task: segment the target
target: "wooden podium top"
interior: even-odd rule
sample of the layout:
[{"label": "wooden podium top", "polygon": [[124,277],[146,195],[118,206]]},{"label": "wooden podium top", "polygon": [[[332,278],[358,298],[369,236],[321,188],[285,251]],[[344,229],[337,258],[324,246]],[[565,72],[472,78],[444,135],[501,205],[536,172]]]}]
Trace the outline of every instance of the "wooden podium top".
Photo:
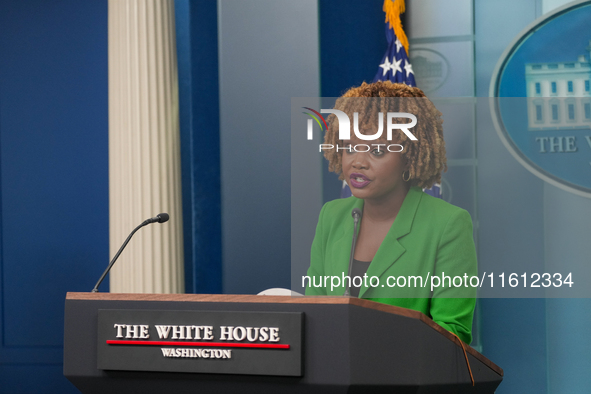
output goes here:
[{"label": "wooden podium top", "polygon": [[[459,346],[463,346],[460,339],[420,312],[404,308],[352,297],[304,296],[282,296],[248,295],[206,294],[160,294],[116,293],[68,292],[65,300],[102,301],[146,301],[199,302],[232,303],[275,303],[298,304],[320,304],[353,305],[388,313],[399,315],[420,320]],[[482,362],[502,377],[504,373],[501,368],[467,344],[462,343],[467,352]]]}]

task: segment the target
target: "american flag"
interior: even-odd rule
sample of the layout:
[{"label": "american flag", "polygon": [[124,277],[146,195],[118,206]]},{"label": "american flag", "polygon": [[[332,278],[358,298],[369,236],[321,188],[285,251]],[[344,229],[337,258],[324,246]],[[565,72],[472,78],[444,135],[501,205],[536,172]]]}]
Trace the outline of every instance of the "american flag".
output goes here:
[{"label": "american flag", "polygon": [[[388,46],[377,72],[372,82],[384,81],[388,80],[394,83],[403,83],[410,86],[416,86],[415,75],[408,57],[408,41],[401,24],[400,15],[405,9],[404,0],[385,0],[383,9],[386,14],[385,29]],[[423,189],[426,193],[441,199],[441,184],[436,184],[430,189]],[[341,192],[342,199],[352,195],[349,187],[344,180]]]},{"label": "american flag", "polygon": [[406,49],[399,39],[396,35],[394,29],[391,27],[389,22],[385,22],[385,27],[388,44],[387,50],[383,57],[378,70],[372,82],[383,81],[389,80],[394,83],[403,83],[412,86],[416,86],[416,83],[412,66],[409,60]]}]

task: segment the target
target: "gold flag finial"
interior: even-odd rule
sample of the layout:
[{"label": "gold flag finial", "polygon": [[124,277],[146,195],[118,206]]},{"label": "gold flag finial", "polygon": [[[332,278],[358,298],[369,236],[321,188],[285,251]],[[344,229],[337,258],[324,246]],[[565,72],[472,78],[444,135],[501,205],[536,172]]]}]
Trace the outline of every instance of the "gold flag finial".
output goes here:
[{"label": "gold flag finial", "polygon": [[385,21],[389,23],[399,41],[404,47],[408,56],[409,53],[409,46],[408,39],[403,29],[401,24],[400,15],[405,12],[405,4],[404,0],[384,0],[383,10],[386,15]]}]

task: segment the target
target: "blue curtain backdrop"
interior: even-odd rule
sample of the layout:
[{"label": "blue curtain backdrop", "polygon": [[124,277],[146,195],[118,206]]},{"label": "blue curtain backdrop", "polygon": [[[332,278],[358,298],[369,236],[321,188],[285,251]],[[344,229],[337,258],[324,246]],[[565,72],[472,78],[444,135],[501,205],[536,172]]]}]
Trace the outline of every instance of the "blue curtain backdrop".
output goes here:
[{"label": "blue curtain backdrop", "polygon": [[220,165],[220,122],[219,97],[217,1],[204,0],[175,0],[175,15],[179,77],[179,101],[181,144],[183,221],[184,225],[185,287],[187,293],[197,293],[214,294],[222,292],[221,190]]},{"label": "blue curtain backdrop", "polygon": [[[78,391],[62,375],[63,320],[64,300],[67,291],[89,291],[108,263],[108,73],[107,50],[107,0],[80,1],[0,0],[0,305],[0,393],[73,393]],[[109,289],[106,282],[101,290]]]}]

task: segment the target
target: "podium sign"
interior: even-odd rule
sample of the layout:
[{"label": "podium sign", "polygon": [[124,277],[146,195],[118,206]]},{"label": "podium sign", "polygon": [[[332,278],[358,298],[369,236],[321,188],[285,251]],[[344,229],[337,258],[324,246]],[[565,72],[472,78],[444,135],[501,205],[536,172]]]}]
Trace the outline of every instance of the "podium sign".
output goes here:
[{"label": "podium sign", "polygon": [[288,376],[302,376],[302,329],[303,313],[295,312],[178,311],[162,310],[103,310],[98,310],[97,367],[103,370],[206,373]]}]

